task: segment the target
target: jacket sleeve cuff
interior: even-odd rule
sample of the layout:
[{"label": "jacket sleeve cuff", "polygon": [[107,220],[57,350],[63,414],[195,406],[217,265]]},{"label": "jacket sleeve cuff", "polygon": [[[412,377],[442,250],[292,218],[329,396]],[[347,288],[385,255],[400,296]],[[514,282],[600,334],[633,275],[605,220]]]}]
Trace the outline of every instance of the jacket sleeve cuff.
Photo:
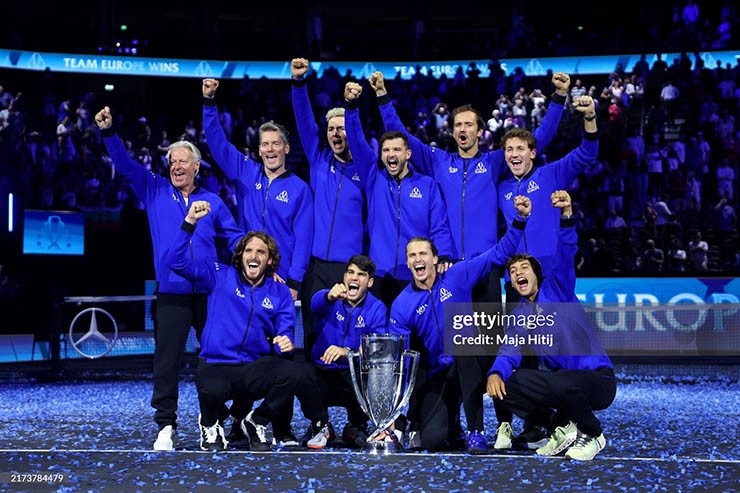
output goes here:
[{"label": "jacket sleeve cuff", "polygon": [[384,105],[391,102],[391,98],[389,92],[384,95],[376,98],[377,100],[378,105]]},{"label": "jacket sleeve cuff", "polygon": [[286,283],[288,287],[297,291],[300,291],[301,286],[301,282],[288,278],[286,282]]},{"label": "jacket sleeve cuff", "polygon": [[564,105],[567,99],[567,96],[563,96],[559,94],[555,91],[551,96],[550,100],[553,103],[561,105]]},{"label": "jacket sleeve cuff", "polygon": [[527,222],[527,219],[523,218],[522,217],[517,215],[513,221],[512,219],[512,226],[517,229],[524,230],[526,226]]},{"label": "jacket sleeve cuff", "polygon": [[206,97],[203,97],[203,106],[217,106],[216,99],[215,97],[210,98]]},{"label": "jacket sleeve cuff", "polygon": [[302,87],[306,85],[306,81],[307,82],[305,78],[298,79],[294,78],[291,78],[291,80],[293,87]]},{"label": "jacket sleeve cuff", "polygon": [[575,217],[571,216],[567,218],[563,218],[561,215],[560,223],[560,227],[563,228],[567,228],[574,227],[576,223],[574,218]]},{"label": "jacket sleeve cuff", "polygon": [[357,110],[359,107],[359,99],[350,100],[344,99],[344,105],[345,109],[350,110]]},{"label": "jacket sleeve cuff", "polygon": [[598,130],[595,132],[584,132],[583,138],[586,140],[597,141],[599,140],[599,134]]},{"label": "jacket sleeve cuff", "polygon": [[109,127],[109,128],[101,130],[101,136],[104,138],[112,137],[116,134],[115,130],[113,126]]},{"label": "jacket sleeve cuff", "polygon": [[196,226],[195,224],[191,224],[184,220],[183,221],[181,227],[182,230],[188,233],[192,233],[196,230]]}]

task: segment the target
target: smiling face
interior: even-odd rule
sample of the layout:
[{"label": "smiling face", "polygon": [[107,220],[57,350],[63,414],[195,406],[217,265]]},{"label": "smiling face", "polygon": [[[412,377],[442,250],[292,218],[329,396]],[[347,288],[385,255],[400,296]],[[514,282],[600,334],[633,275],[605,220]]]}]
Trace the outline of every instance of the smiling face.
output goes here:
[{"label": "smiling face", "polygon": [[464,153],[477,152],[478,144],[478,140],[482,134],[482,130],[478,125],[478,117],[474,111],[463,111],[455,114],[453,124],[453,136],[458,146],[459,152]]},{"label": "smiling face", "polygon": [[350,264],[344,274],[343,278],[343,282],[347,290],[346,300],[353,306],[363,300],[365,297],[369,288],[373,285],[373,279],[368,272],[363,270],[355,264]]},{"label": "smiling face", "polygon": [[421,240],[419,241],[410,241],[406,246],[407,267],[411,270],[415,283],[420,289],[430,289],[436,277],[436,265],[438,262],[438,257],[434,253],[431,243],[428,241]]},{"label": "smiling face", "polygon": [[327,141],[333,153],[339,157],[344,158],[345,153],[348,151],[346,131],[345,130],[345,116],[334,116],[327,121]]},{"label": "smiling face", "polygon": [[513,137],[506,140],[504,144],[505,160],[510,170],[515,177],[519,178],[524,176],[533,168],[533,161],[536,155],[536,149],[530,148],[527,141],[518,137]]},{"label": "smiling face", "polygon": [[398,179],[402,178],[406,175],[408,170],[407,163],[411,155],[411,151],[408,147],[405,141],[401,138],[390,138],[383,141],[381,147],[381,159],[386,169],[391,177]]},{"label": "smiling face", "polygon": [[267,267],[272,264],[272,258],[270,257],[268,245],[261,239],[257,237],[253,237],[247,242],[242,255],[242,267],[246,278],[249,283],[253,285],[259,284],[262,280],[265,274]]},{"label": "smiling face", "polygon": [[196,161],[190,149],[183,147],[172,148],[169,155],[170,177],[173,185],[181,191],[186,197],[195,187],[195,177],[200,166],[200,162]]},{"label": "smiling face", "polygon": [[539,289],[537,277],[531,264],[528,260],[520,260],[512,263],[509,267],[509,274],[511,279],[512,285],[519,295],[532,301],[536,295]]},{"label": "smiling face", "polygon": [[260,134],[259,154],[263,161],[266,171],[273,174],[278,174],[284,169],[286,157],[290,149],[289,145],[283,138],[282,134],[278,131],[267,130]]}]

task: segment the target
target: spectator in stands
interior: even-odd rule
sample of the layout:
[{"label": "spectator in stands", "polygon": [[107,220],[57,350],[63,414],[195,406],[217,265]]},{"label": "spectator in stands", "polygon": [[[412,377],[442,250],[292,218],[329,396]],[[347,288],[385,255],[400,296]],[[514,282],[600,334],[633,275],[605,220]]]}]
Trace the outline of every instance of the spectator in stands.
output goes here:
[{"label": "spectator in stands", "polygon": [[708,254],[709,248],[706,241],[702,240],[702,236],[700,231],[696,231],[693,238],[688,245],[688,252],[691,265],[693,271],[699,273],[707,272],[708,268]]}]

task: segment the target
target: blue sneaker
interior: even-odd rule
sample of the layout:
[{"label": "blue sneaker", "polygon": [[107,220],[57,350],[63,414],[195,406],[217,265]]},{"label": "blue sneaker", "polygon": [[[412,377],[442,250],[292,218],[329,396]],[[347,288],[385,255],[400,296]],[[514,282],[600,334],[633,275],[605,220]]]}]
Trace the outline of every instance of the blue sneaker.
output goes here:
[{"label": "blue sneaker", "polygon": [[488,443],[487,439],[484,434],[476,430],[469,432],[467,439],[467,452],[471,454],[484,454],[488,453]]}]

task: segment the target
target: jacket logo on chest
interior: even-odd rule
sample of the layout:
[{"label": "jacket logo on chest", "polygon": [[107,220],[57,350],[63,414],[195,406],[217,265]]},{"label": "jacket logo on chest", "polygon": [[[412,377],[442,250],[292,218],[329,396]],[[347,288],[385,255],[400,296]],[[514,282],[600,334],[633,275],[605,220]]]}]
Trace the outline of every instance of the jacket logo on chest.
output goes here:
[{"label": "jacket logo on chest", "polygon": [[265,297],[260,305],[264,308],[271,310],[273,309],[273,305],[271,301],[268,297]]},{"label": "jacket logo on chest", "polygon": [[428,306],[427,304],[423,304],[416,309],[416,313],[419,315],[422,315],[426,310]]},{"label": "jacket logo on chest", "polygon": [[484,162],[478,162],[475,169],[475,174],[478,174],[487,173],[488,171],[486,167],[483,163]]},{"label": "jacket logo on chest", "polygon": [[512,198],[513,192],[509,192],[505,194],[504,197],[506,201],[510,200]]},{"label": "jacket logo on chest", "polygon": [[355,327],[358,328],[363,328],[365,327],[365,323],[364,319],[362,315],[359,315],[356,322]]},{"label": "jacket logo on chest", "polygon": [[336,312],[336,317],[337,321],[342,322],[346,319],[345,318],[340,312]]},{"label": "jacket logo on chest", "polygon": [[409,195],[410,198],[415,198],[419,199],[423,198],[420,190],[418,187],[414,187],[411,191]]},{"label": "jacket logo on chest", "polygon": [[240,291],[239,287],[237,285],[236,290],[236,295],[241,298],[245,298],[244,294]]},{"label": "jacket logo on chest", "polygon": [[443,302],[452,297],[453,295],[452,293],[445,288],[441,288],[440,291],[440,301]]},{"label": "jacket logo on chest", "polygon": [[257,190],[261,190],[262,188],[262,183],[258,182],[256,183],[255,184],[255,189]]},{"label": "jacket logo on chest", "polygon": [[530,181],[527,187],[527,193],[531,193],[539,189],[540,188],[536,182],[532,180],[533,181]]},{"label": "jacket logo on chest", "polygon": [[276,200],[286,203],[290,202],[289,201],[288,193],[287,190],[283,190],[281,193],[276,196]]}]

